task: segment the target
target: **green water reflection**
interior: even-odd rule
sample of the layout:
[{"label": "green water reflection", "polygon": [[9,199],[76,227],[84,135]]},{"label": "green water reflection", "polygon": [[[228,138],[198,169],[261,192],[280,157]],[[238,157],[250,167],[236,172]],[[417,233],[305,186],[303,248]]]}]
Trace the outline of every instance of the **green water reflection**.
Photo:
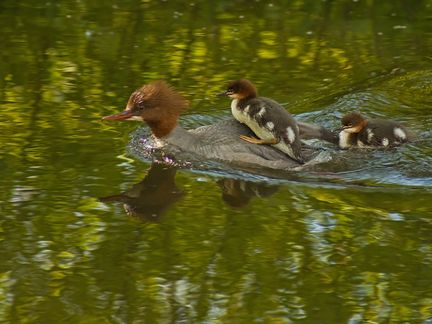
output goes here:
[{"label": "green water reflection", "polygon": [[[432,1],[217,1],[167,2],[151,1],[5,1],[0,2],[0,40],[2,48],[0,66],[0,251],[0,323],[96,323],[288,323],[293,322],[316,323],[429,323],[432,319],[432,151],[431,147],[432,63]],[[421,142],[397,150],[371,153],[339,152],[328,146],[335,158],[329,165],[285,181],[235,174],[195,173],[142,162],[125,154],[129,136],[138,124],[102,124],[100,118],[123,108],[130,93],[143,83],[162,78],[173,84],[191,101],[191,109],[181,121],[190,128],[229,116],[228,103],[214,98],[228,80],[240,77],[253,79],[262,94],[273,97],[303,119],[333,128],[342,114],[358,108],[368,116],[390,118],[404,122],[419,133]]]}]

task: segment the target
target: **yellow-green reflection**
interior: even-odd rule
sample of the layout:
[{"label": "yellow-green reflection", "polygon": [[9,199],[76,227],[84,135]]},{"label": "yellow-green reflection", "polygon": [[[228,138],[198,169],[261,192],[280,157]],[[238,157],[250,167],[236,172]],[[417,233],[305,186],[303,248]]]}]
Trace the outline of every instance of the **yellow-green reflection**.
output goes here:
[{"label": "yellow-green reflection", "polygon": [[[0,318],[6,322],[52,323],[61,322],[207,322],[212,323],[291,322],[302,321],[314,323],[419,322],[432,318],[431,182],[430,115],[432,83],[430,18],[432,7],[429,1],[254,1],[196,1],[189,3],[149,1],[5,1],[0,4],[2,59],[0,63],[0,146],[0,199]],[[102,125],[100,117],[122,109],[130,93],[144,82],[164,77],[189,98],[193,107],[183,121],[191,127],[230,114],[227,102],[214,99],[229,79],[248,77],[258,85],[261,94],[277,99],[298,115],[307,113],[310,121],[336,126],[341,113],[361,108],[366,114],[404,121],[420,132],[423,142],[414,147],[362,155],[343,152],[322,174],[300,175],[296,182],[256,182],[178,171],[161,171],[149,181],[149,165],[124,156],[128,135],[137,125]],[[365,172],[353,173],[353,164],[365,166]],[[110,195],[111,202],[97,200]]]}]

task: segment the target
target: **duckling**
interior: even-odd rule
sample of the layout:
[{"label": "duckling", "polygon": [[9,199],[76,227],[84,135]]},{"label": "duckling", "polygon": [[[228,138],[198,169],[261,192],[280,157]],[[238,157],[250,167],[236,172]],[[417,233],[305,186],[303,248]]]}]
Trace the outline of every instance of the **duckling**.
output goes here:
[{"label": "duckling", "polygon": [[229,83],[227,90],[219,95],[227,96],[233,99],[231,106],[232,113],[235,119],[249,127],[258,138],[241,135],[240,138],[245,141],[255,144],[268,144],[273,146],[286,154],[294,160],[300,163],[304,163],[304,159],[301,153],[301,144],[298,125],[294,118],[278,103],[271,99],[263,97],[258,97],[256,88],[249,80],[241,79]]},{"label": "duckling", "polygon": [[403,126],[397,122],[389,120],[375,119],[367,119],[358,112],[353,112],[344,116],[341,121],[342,129],[339,133],[339,148],[362,147],[386,147],[399,145],[413,140],[413,135]]}]

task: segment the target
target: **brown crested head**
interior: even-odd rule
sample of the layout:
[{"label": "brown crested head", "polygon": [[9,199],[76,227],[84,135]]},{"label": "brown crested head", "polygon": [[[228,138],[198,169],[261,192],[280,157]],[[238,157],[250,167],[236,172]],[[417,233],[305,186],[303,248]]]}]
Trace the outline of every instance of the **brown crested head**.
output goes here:
[{"label": "brown crested head", "polygon": [[358,112],[353,112],[344,116],[341,121],[342,127],[342,129],[350,133],[357,133],[361,131],[366,125],[368,120],[364,117]]},{"label": "brown crested head", "polygon": [[257,90],[253,83],[246,79],[239,79],[241,80],[236,80],[229,83],[225,92],[221,93],[221,95],[224,95],[234,99],[240,99],[238,100],[245,99],[253,98],[257,97]]},{"label": "brown crested head", "polygon": [[164,81],[156,81],[145,85],[133,92],[129,98],[126,108],[123,112],[113,115],[104,117],[103,120],[137,120],[146,122],[152,128],[152,132],[158,137],[166,136],[176,126],[178,118],[181,112],[187,109],[188,105],[188,101],[172,87]]},{"label": "brown crested head", "polygon": [[132,93],[125,109],[140,112],[145,122],[148,118],[152,119],[157,118],[153,111],[164,114],[168,112],[171,114],[175,114],[179,115],[182,111],[186,110],[188,106],[188,101],[171,86],[164,81],[156,81],[144,85]]}]

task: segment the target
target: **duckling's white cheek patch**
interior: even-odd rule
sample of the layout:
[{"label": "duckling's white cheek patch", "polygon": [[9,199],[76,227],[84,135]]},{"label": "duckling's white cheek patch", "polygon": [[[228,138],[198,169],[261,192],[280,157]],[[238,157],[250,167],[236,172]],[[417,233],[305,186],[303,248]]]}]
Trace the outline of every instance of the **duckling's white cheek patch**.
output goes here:
[{"label": "duckling's white cheek patch", "polygon": [[406,134],[401,128],[397,127],[395,127],[393,132],[394,132],[395,137],[403,141],[406,140],[407,136]]},{"label": "duckling's white cheek patch", "polygon": [[389,140],[387,138],[383,138],[382,141],[382,145],[384,146],[388,146],[389,144]]},{"label": "duckling's white cheek patch", "polygon": [[357,132],[355,127],[349,127],[351,128],[346,128],[345,127],[344,132],[349,133],[355,133]]},{"label": "duckling's white cheek patch", "polygon": [[296,137],[294,132],[292,128],[292,127],[288,126],[290,127],[287,127],[287,135],[289,143],[293,143],[295,141]]}]

